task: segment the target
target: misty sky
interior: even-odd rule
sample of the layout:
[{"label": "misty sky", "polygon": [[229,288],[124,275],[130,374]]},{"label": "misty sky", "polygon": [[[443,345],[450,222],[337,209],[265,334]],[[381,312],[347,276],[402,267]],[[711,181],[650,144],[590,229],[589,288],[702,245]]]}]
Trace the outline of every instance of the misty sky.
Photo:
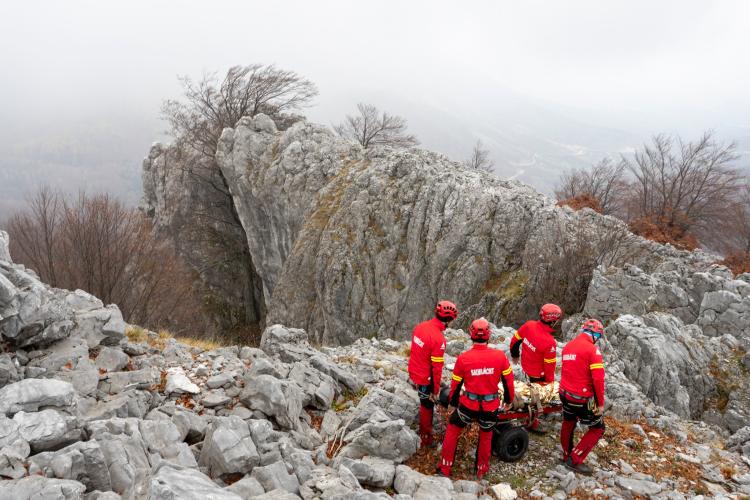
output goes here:
[{"label": "misty sky", "polygon": [[143,133],[136,139],[140,153],[132,159],[135,170],[152,137],[165,126],[157,120],[161,101],[180,93],[176,75],[199,77],[206,71],[223,71],[234,64],[273,63],[306,76],[317,84],[321,93],[307,115],[326,124],[336,121],[360,99],[377,100],[377,96],[395,96],[405,103],[416,99],[438,109],[459,103],[467,109],[481,109],[487,103],[525,99],[567,114],[578,121],[634,133],[638,139],[660,130],[692,135],[709,128],[728,130],[729,137],[750,135],[750,1],[481,1],[459,2],[425,1],[162,1],[3,0],[0,4],[0,145],[67,130],[79,135],[103,123],[117,129],[119,122]]}]

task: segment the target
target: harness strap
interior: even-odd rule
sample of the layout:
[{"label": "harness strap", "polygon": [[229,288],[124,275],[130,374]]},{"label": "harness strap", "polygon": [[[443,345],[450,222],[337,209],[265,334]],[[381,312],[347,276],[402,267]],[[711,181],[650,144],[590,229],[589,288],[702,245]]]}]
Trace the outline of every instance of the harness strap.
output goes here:
[{"label": "harness strap", "polygon": [[465,394],[469,400],[475,401],[486,402],[493,401],[499,398],[499,396],[497,393],[481,395],[482,394],[473,393],[466,391]]},{"label": "harness strap", "polygon": [[560,392],[566,396],[572,399],[582,402],[586,402],[590,400],[592,398],[588,397],[584,397],[573,394],[561,388]]}]

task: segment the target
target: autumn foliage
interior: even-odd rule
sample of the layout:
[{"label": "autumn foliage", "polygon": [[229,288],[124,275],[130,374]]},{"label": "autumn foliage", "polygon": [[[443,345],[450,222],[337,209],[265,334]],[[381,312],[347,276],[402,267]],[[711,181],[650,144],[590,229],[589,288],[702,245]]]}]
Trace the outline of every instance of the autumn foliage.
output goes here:
[{"label": "autumn foliage", "polygon": [[588,193],[582,193],[582,194],[566,199],[561,200],[557,202],[557,206],[567,206],[577,211],[586,208],[591,209],[598,213],[604,213],[599,199]]},{"label": "autumn foliage", "polygon": [[663,244],[669,244],[678,248],[689,250],[693,250],[699,247],[699,241],[694,235],[688,232],[685,224],[677,224],[659,217],[643,217],[630,222],[629,227],[632,232],[645,238]]},{"label": "autumn foliage", "polygon": [[750,252],[740,251],[736,251],[729,253],[721,263],[731,269],[734,274],[736,275],[744,273],[750,273]]},{"label": "autumn foliage", "polygon": [[11,257],[17,262],[34,270],[43,281],[55,287],[72,290],[81,289],[98,297],[106,304],[118,304],[126,321],[156,330],[164,328],[177,332],[198,331],[204,325],[201,316],[201,305],[193,290],[193,277],[178,257],[170,244],[158,238],[152,230],[151,224],[138,210],[127,207],[117,200],[107,195],[89,195],[82,193],[74,197],[66,197],[48,188],[41,188],[29,201],[27,207],[10,218],[5,225],[10,237]]}]

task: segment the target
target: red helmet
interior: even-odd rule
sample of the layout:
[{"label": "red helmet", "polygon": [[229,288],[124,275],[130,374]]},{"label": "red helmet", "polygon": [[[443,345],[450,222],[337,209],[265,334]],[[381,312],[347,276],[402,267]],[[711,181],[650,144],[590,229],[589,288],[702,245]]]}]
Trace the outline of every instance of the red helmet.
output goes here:
[{"label": "red helmet", "polygon": [[435,313],[438,318],[444,321],[451,321],[455,320],[458,315],[458,310],[456,306],[452,302],[443,300],[438,303],[435,308]]},{"label": "red helmet", "polygon": [[597,337],[601,337],[604,331],[604,327],[602,323],[598,320],[594,319],[587,319],[581,328],[582,332],[588,333],[593,335],[597,335]]},{"label": "red helmet", "polygon": [[469,328],[470,336],[472,340],[489,340],[491,332],[489,322],[484,318],[480,318],[473,321]]},{"label": "red helmet", "polygon": [[542,306],[539,313],[540,320],[545,323],[553,323],[560,320],[563,314],[561,309],[559,306],[550,303]]}]

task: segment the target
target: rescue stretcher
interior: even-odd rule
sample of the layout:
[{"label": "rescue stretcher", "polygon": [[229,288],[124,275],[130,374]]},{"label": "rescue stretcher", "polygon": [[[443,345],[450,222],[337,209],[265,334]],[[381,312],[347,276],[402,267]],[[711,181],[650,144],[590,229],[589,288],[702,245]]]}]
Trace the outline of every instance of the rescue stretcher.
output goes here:
[{"label": "rescue stretcher", "polygon": [[[559,383],[541,384],[516,380],[514,385],[515,395],[512,408],[507,411],[498,410],[497,417],[498,422],[493,428],[492,450],[494,455],[506,462],[514,462],[520,460],[525,454],[528,448],[529,437],[527,429],[539,416],[562,412],[562,404],[559,398]],[[450,387],[442,385],[438,402],[444,407],[448,407]],[[501,382],[498,388],[498,397],[503,401],[503,387]]]}]

